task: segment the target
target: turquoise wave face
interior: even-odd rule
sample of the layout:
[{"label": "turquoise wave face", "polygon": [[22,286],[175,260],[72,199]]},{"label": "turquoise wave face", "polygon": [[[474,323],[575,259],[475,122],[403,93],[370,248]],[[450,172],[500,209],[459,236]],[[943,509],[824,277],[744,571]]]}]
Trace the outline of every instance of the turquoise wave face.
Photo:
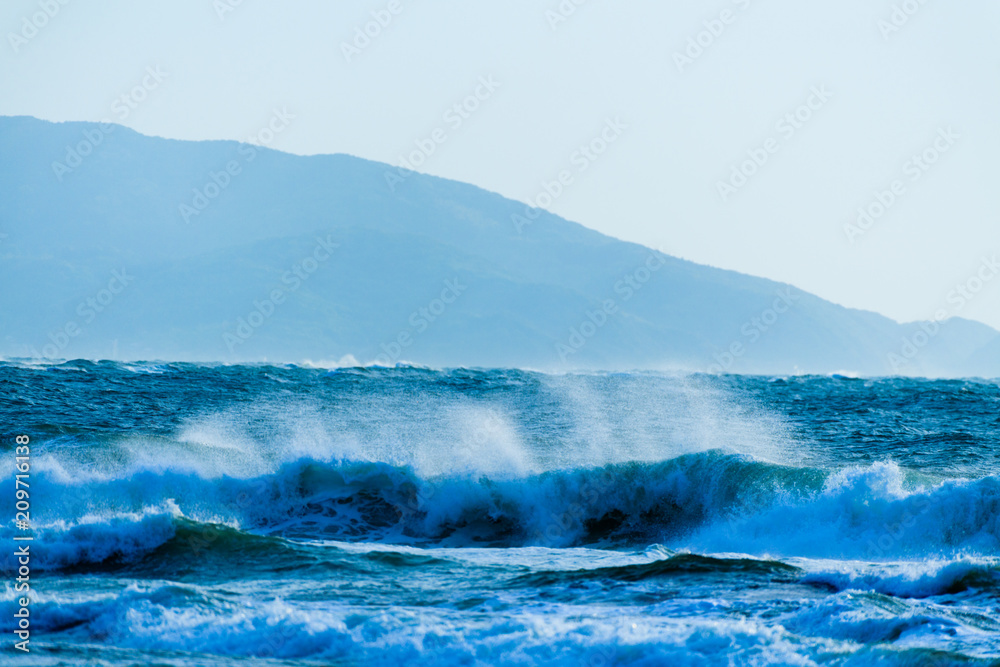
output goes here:
[{"label": "turquoise wave face", "polygon": [[[813,377],[674,376],[656,373],[551,375],[511,370],[392,368],[320,368],[93,362],[42,365],[0,362],[4,455],[14,458],[14,433],[31,435],[33,622],[32,664],[86,663],[237,664],[253,656],[289,662],[488,664],[989,664],[1000,655],[1000,492],[997,382]],[[9,581],[0,604],[0,631],[10,632],[18,595]],[[13,568],[14,516],[0,526],[3,563]],[[13,478],[0,480],[0,494],[14,497]]]}]

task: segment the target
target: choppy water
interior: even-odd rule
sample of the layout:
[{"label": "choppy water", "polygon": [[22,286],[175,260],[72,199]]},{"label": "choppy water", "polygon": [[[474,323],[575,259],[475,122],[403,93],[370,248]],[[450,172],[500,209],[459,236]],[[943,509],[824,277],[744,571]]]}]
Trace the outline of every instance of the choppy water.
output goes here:
[{"label": "choppy water", "polygon": [[[13,470],[15,433],[32,437],[32,651],[29,657],[11,651],[16,593],[7,575],[0,610],[4,660],[16,664],[206,665],[265,664],[381,664],[764,665],[972,665],[1000,663],[1000,385],[995,381],[677,376],[646,373],[554,375],[509,370],[325,369],[288,366],[213,366],[74,362],[56,365],[0,362],[3,470]],[[11,573],[15,533],[13,471],[0,481],[4,508],[0,545]]]}]

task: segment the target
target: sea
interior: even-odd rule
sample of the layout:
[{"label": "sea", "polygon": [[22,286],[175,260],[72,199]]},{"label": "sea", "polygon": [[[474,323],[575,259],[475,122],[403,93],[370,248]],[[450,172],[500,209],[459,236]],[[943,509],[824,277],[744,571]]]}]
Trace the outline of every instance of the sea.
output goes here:
[{"label": "sea", "polygon": [[[1000,665],[1000,380],[713,375],[648,372],[553,374],[525,370],[315,365],[146,363],[0,361],[0,490],[3,593],[0,603],[0,663],[7,665],[731,665]],[[27,546],[29,574],[18,581],[22,550]]]}]

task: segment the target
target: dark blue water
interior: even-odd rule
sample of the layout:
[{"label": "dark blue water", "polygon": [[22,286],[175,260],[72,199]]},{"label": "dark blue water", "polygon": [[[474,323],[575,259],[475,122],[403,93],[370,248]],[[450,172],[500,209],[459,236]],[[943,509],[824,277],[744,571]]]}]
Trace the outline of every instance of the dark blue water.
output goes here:
[{"label": "dark blue water", "polygon": [[555,375],[510,370],[340,369],[72,362],[55,365],[0,362],[4,518],[0,541],[7,573],[13,572],[14,526],[14,435],[31,437],[32,597],[31,654],[13,651],[14,575],[5,577],[0,619],[10,664],[207,665],[267,664],[890,665],[998,664],[1000,636],[1000,390],[999,382],[805,377],[676,376],[650,373]]}]

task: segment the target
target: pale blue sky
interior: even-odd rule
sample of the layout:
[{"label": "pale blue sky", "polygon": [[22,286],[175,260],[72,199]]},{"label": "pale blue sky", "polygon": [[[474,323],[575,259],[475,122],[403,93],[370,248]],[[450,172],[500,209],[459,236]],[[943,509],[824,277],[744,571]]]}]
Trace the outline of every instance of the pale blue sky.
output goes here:
[{"label": "pale blue sky", "polygon": [[[545,182],[567,169],[573,180],[549,206],[551,211],[613,236],[642,243],[690,260],[785,281],[844,305],[872,309],[902,321],[931,317],[941,309],[1000,327],[1000,275],[960,308],[948,293],[980,272],[983,259],[1000,252],[996,180],[1000,176],[999,5],[985,0],[961,3],[875,0],[805,3],[797,0],[677,2],[587,0],[553,28],[545,12],[558,10],[559,0],[487,2],[272,2],[245,0],[221,17],[211,0],[99,3],[8,0],[0,19],[0,113],[56,120],[121,120],[123,106],[111,106],[158,66],[167,76],[125,116],[123,124],[148,134],[187,139],[244,139],[264,126],[277,108],[296,116],[270,147],[301,154],[342,152],[395,164],[440,127],[445,138],[418,170],[471,183],[522,201],[535,201]],[[903,193],[871,227],[850,239],[843,228],[897,179]],[[347,59],[341,45],[391,4],[399,11],[367,46]],[[768,160],[723,202],[718,185],[753,151],[761,162],[763,149]],[[465,118],[446,112],[476,90],[481,76],[500,84]],[[623,127],[604,153],[592,160],[576,152],[616,119]],[[723,11],[731,12],[699,37],[709,46],[679,68],[676,56]],[[24,23],[50,3],[59,10],[31,38],[23,37]],[[903,5],[916,10],[895,32],[879,28]],[[913,155],[948,147],[926,170],[908,162]],[[803,121],[778,126],[784,115],[798,111]]]}]

